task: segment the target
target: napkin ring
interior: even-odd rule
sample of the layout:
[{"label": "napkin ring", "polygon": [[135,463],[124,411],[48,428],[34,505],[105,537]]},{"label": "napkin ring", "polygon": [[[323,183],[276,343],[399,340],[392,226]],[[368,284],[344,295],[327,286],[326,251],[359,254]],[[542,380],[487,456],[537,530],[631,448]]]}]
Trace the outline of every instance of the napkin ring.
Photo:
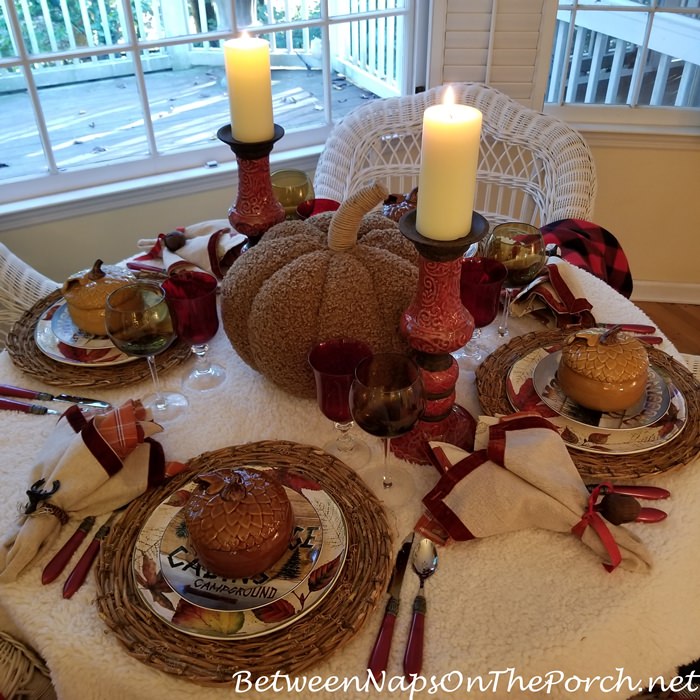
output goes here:
[{"label": "napkin ring", "polygon": [[61,508],[50,502],[46,501],[41,503],[35,511],[30,515],[33,517],[48,514],[56,517],[62,526],[68,522],[69,518],[68,514]]},{"label": "napkin ring", "polygon": [[36,511],[38,505],[43,501],[48,500],[51,496],[57,492],[60,487],[60,481],[54,479],[51,490],[44,490],[45,479],[41,478],[32,484],[29,490],[26,491],[29,501],[25,509],[25,514],[30,514]]}]

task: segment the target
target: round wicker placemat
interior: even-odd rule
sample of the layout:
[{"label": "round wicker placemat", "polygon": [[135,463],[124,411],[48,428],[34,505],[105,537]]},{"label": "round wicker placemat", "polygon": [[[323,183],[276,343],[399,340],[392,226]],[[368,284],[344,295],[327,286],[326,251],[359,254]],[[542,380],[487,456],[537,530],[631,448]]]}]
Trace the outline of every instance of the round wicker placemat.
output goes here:
[{"label": "round wicker placemat", "polygon": [[[569,448],[569,452],[582,477],[586,480],[615,479],[626,479],[646,477],[680,467],[698,456],[700,452],[700,385],[689,371],[667,354],[649,345],[647,349],[651,362],[669,375],[678,389],[683,393],[687,406],[687,423],[678,436],[662,446],[646,452],[621,455],[605,455],[591,453]],[[507,397],[506,386],[509,372],[514,363],[535,349],[561,342],[570,335],[570,331],[553,330],[530,333],[516,338],[496,350],[481,364],[476,373],[476,384],[480,403],[485,412],[490,415],[515,413],[514,409]]]},{"label": "round wicker placemat", "polygon": [[[58,362],[48,357],[40,350],[35,341],[35,327],[41,316],[50,305],[61,299],[61,291],[57,290],[32,306],[13,325],[8,335],[6,347],[15,365],[28,374],[38,377],[43,382],[50,385],[99,387],[116,385],[123,386],[150,379],[150,372],[146,360],[102,367],[89,367]],[[177,341],[167,349],[156,357],[156,365],[160,374],[182,363],[191,353],[190,345]]]},{"label": "round wicker placemat", "polygon": [[[286,441],[264,441],[207,452],[189,461],[187,471],[175,477],[165,485],[144,495],[133,502],[103,544],[96,569],[97,606],[102,618],[131,655],[148,665],[202,685],[227,685],[236,671],[245,669],[255,676],[270,675],[276,672],[293,674],[316,664],[352,638],[359,630],[385,590],[392,563],[391,535],[382,506],[355,473],[338,460],[317,448]],[[336,502],[345,516],[348,533],[348,551],[345,563],[333,590],[310,612],[288,627],[261,637],[234,641],[204,639],[187,635],[158,619],[141,599],[132,578],[132,554],[142,525],[161,501],[191,479],[194,473],[214,467],[234,467],[255,463],[287,468],[309,476],[319,483]]]}]

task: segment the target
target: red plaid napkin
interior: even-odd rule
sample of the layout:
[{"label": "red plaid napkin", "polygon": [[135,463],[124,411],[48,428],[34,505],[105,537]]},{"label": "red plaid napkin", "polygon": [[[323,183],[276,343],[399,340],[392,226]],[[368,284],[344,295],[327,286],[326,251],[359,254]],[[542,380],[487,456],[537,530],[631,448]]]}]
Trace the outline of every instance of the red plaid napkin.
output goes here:
[{"label": "red plaid napkin", "polygon": [[32,471],[26,495],[28,499],[19,518],[17,530],[8,536],[0,547],[0,581],[12,581],[52,542],[68,519],[104,514],[125,505],[149,487],[163,482],[166,478],[182,471],[185,465],[175,462],[167,463],[161,445],[151,437],[163,429],[150,418],[139,401],[130,400],[118,408],[88,420],[77,406],[70,407],[59,420],[56,427],[45,444]]}]

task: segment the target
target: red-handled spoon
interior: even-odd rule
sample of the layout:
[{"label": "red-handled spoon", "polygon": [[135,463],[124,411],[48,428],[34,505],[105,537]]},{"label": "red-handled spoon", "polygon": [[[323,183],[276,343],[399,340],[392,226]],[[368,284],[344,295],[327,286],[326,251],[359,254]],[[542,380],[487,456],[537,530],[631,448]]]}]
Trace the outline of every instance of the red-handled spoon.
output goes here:
[{"label": "red-handled spoon", "polygon": [[420,673],[422,668],[424,635],[424,623],[427,610],[426,600],[423,594],[425,580],[435,572],[438,564],[438,554],[435,545],[430,539],[424,538],[418,544],[413,557],[413,567],[420,579],[419,593],[415,597],[413,607],[413,616],[403,662],[404,676],[409,678]]}]

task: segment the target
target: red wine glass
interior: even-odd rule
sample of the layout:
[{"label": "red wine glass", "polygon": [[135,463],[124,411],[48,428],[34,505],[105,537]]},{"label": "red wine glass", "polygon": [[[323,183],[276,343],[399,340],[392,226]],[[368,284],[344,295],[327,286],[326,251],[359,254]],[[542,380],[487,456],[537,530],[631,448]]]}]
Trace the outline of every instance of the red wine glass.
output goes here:
[{"label": "red wine glass", "polygon": [[498,330],[499,335],[503,337],[509,335],[508,322],[511,302],[515,291],[529,284],[540,272],[545,263],[546,257],[544,240],[541,231],[534,226],[521,222],[508,222],[499,225],[494,228],[488,240],[485,256],[502,262],[507,269],[507,275],[503,285],[505,289],[503,308]]},{"label": "red wine glass", "polygon": [[147,359],[155,390],[154,394],[143,399],[142,404],[151,410],[155,422],[171,421],[184,415],[188,404],[186,397],[176,392],[165,392],[161,390],[154,356],[168,348],[176,338],[169,310],[163,289],[155,283],[139,281],[118,288],[107,297],[105,308],[105,327],[110,338],[117,348],[128,355],[141,356]]},{"label": "red wine glass", "polygon": [[383,440],[383,463],[380,468],[371,468],[361,473],[376,495],[390,506],[397,506],[406,502],[414,494],[415,486],[409,472],[401,468],[398,479],[389,457],[390,439],[405,434],[411,430],[423,413],[424,407],[423,386],[418,365],[408,356],[397,353],[379,353],[361,361],[355,371],[355,378],[350,389],[350,409],[353,420],[366,432]]},{"label": "red wine glass", "polygon": [[499,301],[503,284],[507,274],[507,269],[502,263],[494,259],[479,257],[472,257],[462,259],[460,282],[460,295],[462,303],[473,317],[475,329],[471,339],[457,356],[467,358],[478,363],[483,359],[483,352],[478,342],[482,329],[494,321],[498,313]]},{"label": "red wine glass", "polygon": [[371,347],[362,341],[346,338],[324,340],[316,344],[309,353],[308,360],[314,374],[317,401],[323,415],[333,421],[339,434],[336,440],[323,446],[326,451],[342,460],[351,467],[358,469],[366,465],[369,461],[370,451],[366,443],[354,437],[350,431],[354,425],[349,404],[349,394],[356,367],[360,361],[372,355]]},{"label": "red wine glass", "polygon": [[218,386],[227,378],[224,368],[211,362],[208,357],[208,343],[217,333],[219,326],[217,306],[217,297],[218,279],[213,275],[204,271],[187,269],[177,272],[168,277],[162,284],[173,320],[175,331],[179,338],[190,344],[196,359],[195,368],[183,379],[183,385],[188,389],[196,391],[206,391]]}]

